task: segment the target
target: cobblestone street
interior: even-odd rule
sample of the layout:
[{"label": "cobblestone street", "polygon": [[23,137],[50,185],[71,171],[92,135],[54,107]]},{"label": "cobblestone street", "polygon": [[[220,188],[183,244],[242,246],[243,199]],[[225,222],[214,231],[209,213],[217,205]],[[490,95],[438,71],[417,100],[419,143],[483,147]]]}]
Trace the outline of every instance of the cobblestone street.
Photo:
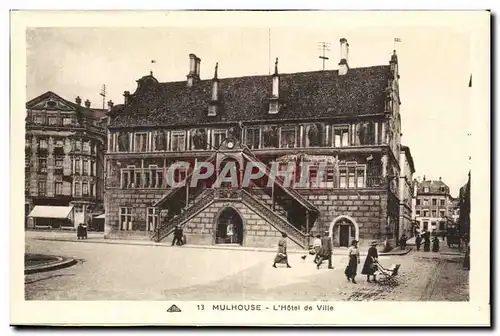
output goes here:
[{"label": "cobblestone street", "polygon": [[55,271],[25,275],[25,299],[36,300],[221,300],[317,300],[334,301],[338,300],[359,301],[384,300],[398,301],[437,300],[459,301],[468,300],[468,273],[461,268],[461,256],[456,254],[412,252],[404,256],[383,256],[378,259],[384,267],[400,262],[399,285],[394,287],[369,283],[364,276],[357,275],[358,284],[349,283],[343,273],[347,260],[345,255],[333,255],[334,270],[328,270],[326,264],[318,271],[309,255],[304,262],[298,254],[290,254],[291,269],[271,267],[274,256],[272,252],[207,249],[180,247],[128,245],[82,242],[44,241],[26,236],[26,252],[50,254],[76,258],[79,262],[75,266]]}]

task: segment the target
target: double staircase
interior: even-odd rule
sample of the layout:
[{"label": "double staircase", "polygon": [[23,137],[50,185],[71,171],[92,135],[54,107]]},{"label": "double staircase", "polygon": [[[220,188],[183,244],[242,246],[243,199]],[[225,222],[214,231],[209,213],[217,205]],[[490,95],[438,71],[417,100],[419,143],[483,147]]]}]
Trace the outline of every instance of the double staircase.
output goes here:
[{"label": "double staircase", "polygon": [[219,189],[207,188],[199,195],[189,207],[179,215],[175,217],[157,229],[152,238],[157,242],[161,241],[171,234],[176,226],[182,227],[186,225],[190,219],[198,214],[214,202],[224,200],[240,201],[253,211],[259,215],[278,231],[286,233],[291,240],[303,248],[306,248],[308,244],[308,239],[307,235],[297,229],[282,216],[274,211],[262,200],[250,190],[240,189],[235,190],[231,189]]}]

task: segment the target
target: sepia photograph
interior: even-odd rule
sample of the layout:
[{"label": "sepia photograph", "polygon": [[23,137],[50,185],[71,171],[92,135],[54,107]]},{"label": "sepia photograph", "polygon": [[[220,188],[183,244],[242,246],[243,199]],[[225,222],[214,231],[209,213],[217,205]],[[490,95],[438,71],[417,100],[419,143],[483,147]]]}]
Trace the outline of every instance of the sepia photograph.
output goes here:
[{"label": "sepia photograph", "polygon": [[[362,324],[393,311],[393,323],[490,324],[489,288],[490,252],[489,112],[490,12],[464,12],[135,12],[16,12],[12,13],[12,112],[13,189],[12,246],[12,310],[31,312],[23,315],[13,314],[10,323],[27,324],[238,324],[253,318],[260,324]],[[138,314],[133,318],[100,312],[96,304],[132,305]],[[356,309],[362,313],[381,307],[371,318],[352,317]],[[476,182],[482,195],[470,191]],[[413,308],[414,321],[404,317]],[[24,170],[21,154],[24,137]]]}]

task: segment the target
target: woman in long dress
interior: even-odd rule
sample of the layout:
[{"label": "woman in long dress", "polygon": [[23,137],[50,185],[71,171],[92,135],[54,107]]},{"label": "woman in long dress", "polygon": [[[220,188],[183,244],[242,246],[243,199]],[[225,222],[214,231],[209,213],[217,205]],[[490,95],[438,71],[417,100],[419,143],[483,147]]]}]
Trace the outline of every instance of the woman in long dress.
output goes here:
[{"label": "woman in long dress", "polygon": [[371,247],[369,248],[367,256],[365,260],[361,274],[366,275],[367,275],[367,282],[371,282],[370,279],[370,275],[374,276],[373,277],[373,281],[376,282],[376,277],[375,272],[377,269],[375,262],[376,263],[378,259],[377,242],[375,241],[371,243]]},{"label": "woman in long dress", "polygon": [[291,268],[291,267],[288,262],[287,249],[287,243],[286,241],[287,235],[286,233],[282,233],[282,238],[279,240],[278,245],[278,252],[275,258],[274,262],[273,267],[276,268],[276,264],[286,264],[287,268]]},{"label": "woman in long dress", "polygon": [[352,280],[352,283],[356,284],[355,277],[357,273],[357,266],[360,262],[359,252],[358,247],[358,242],[355,240],[353,240],[348,250],[349,262],[345,270],[345,274],[349,282],[350,281]]}]

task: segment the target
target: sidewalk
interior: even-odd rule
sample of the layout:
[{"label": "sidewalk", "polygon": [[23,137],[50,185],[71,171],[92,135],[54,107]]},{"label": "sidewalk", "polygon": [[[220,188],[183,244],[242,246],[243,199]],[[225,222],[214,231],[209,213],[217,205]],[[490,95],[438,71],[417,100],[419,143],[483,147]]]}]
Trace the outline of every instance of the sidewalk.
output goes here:
[{"label": "sidewalk", "polygon": [[[108,244],[127,245],[150,246],[162,247],[179,248],[211,249],[234,250],[245,251],[268,252],[276,253],[277,248],[251,247],[232,245],[194,245],[186,244],[181,247],[177,246],[172,246],[170,242],[157,243],[153,241],[145,240],[106,239],[104,239],[103,233],[89,232],[87,240],[78,240],[73,232],[45,231],[26,231],[26,237],[37,240],[83,243],[93,243]],[[398,255],[406,255],[411,251],[411,247],[403,251],[396,247],[393,251],[386,253],[379,252],[379,255],[383,256]],[[333,248],[333,255],[347,255],[348,248]],[[288,253],[302,254],[306,253],[306,250],[290,249]],[[366,256],[368,247],[360,249],[360,255]]]}]

